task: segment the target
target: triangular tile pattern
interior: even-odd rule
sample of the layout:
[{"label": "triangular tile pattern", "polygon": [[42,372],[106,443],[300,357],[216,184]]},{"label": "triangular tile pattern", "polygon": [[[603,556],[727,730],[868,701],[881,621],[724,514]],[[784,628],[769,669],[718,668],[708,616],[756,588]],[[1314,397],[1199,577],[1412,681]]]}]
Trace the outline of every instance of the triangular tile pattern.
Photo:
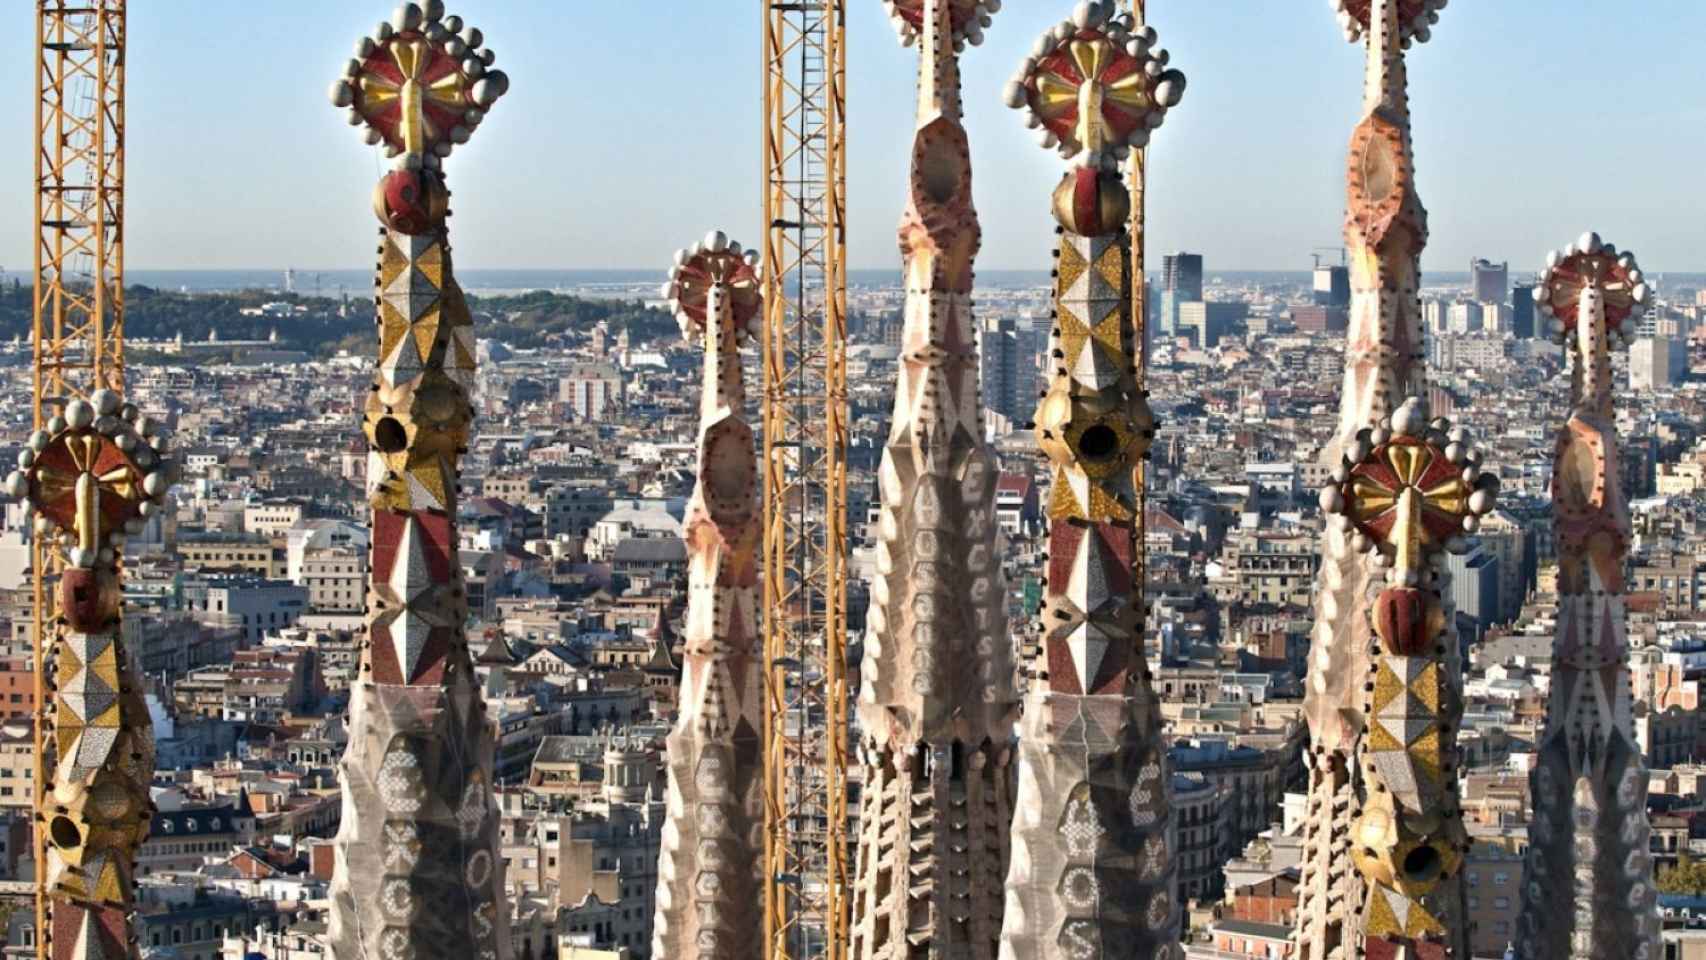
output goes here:
[{"label": "triangular tile pattern", "polygon": [[443,232],[407,236],[390,230],[384,238],[376,283],[380,339],[378,374],[366,405],[366,429],[371,449],[368,480],[369,498],[375,509],[449,511],[453,499],[460,455],[467,442],[472,416],[469,400],[475,361],[471,319],[465,301],[452,276]]},{"label": "triangular tile pattern", "polygon": [[56,960],[133,960],[140,956],[138,948],[129,943],[130,933],[126,910],[118,907],[95,907],[79,904],[62,903],[53,905],[50,926],[52,933],[51,956]]},{"label": "triangular tile pattern", "polygon": [[1372,765],[1380,774],[1384,785],[1405,810],[1420,812],[1437,805],[1444,780],[1444,756],[1439,732],[1440,706],[1446,682],[1440,665],[1432,657],[1381,656],[1368,708],[1369,726],[1367,745]]},{"label": "triangular tile pattern", "polygon": [[1141,598],[1133,582],[1137,496],[1133,469],[1147,446],[1151,419],[1133,378],[1129,241],[1123,232],[1095,238],[1063,233],[1059,246],[1053,380],[1036,416],[1038,443],[1052,463],[1046,581],[1041,617],[1042,647],[1019,738],[1019,780],[1001,955],[1026,958],[1171,956],[1178,939],[1178,905],[1174,900],[1174,865],[1168,845],[1170,794],[1157,707],[1144,665]]},{"label": "triangular tile pattern", "polygon": [[76,632],[61,624],[55,641],[56,687],[52,703],[57,761],[39,816],[48,841],[44,869],[48,893],[60,905],[72,900],[129,910],[133,895],[132,864],[147,833],[154,750],[146,709],[121,639],[115,634]]}]

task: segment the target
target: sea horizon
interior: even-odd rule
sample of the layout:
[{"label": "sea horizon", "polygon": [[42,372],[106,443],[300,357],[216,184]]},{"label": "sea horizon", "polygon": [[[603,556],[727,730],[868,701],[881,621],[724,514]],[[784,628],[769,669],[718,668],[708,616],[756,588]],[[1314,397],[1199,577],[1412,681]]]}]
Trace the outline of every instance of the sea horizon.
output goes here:
[{"label": "sea horizon", "polygon": [[[664,281],[663,270],[636,268],[571,268],[555,269],[460,268],[457,277],[466,291],[594,291],[601,286],[611,287],[611,294],[628,292],[633,286]],[[250,290],[284,292],[286,268],[206,269],[137,268],[126,271],[127,284],[188,293],[220,293]],[[372,283],[371,269],[307,270],[293,269],[293,292],[299,295],[328,297],[365,296]],[[1232,285],[1269,284],[1305,285],[1311,281],[1311,270],[1206,270],[1204,280]],[[1047,270],[988,269],[977,272],[978,285],[987,288],[1021,288],[1046,286],[1050,278]],[[851,288],[880,288],[892,286],[900,279],[900,269],[863,268],[849,270],[848,279]],[[1669,273],[1649,271],[1661,289],[1674,286],[1706,286],[1706,273]],[[1423,273],[1425,286],[1467,286],[1468,271],[1438,271]],[[1531,274],[1513,269],[1513,281],[1526,282]],[[1149,276],[1156,277],[1160,271],[1150,269]]]}]

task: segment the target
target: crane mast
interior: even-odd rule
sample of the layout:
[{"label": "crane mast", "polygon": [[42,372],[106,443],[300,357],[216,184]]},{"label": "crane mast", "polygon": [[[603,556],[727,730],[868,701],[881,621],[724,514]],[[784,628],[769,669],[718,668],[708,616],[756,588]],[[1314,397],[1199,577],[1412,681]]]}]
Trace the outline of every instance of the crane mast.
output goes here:
[{"label": "crane mast", "polygon": [[763,19],[764,81],[764,258],[763,389],[765,721],[765,956],[771,960],[841,960],[846,951],[848,854],[847,842],[846,507],[845,141],[844,136],[845,0],[766,0]]}]

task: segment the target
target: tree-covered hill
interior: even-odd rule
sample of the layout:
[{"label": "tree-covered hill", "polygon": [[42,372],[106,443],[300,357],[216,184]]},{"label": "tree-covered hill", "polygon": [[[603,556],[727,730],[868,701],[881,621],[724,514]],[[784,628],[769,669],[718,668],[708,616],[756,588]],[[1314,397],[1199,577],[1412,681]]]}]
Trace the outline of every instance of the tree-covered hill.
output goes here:
[{"label": "tree-covered hill", "polygon": [[[339,300],[262,291],[219,293],[181,293],[137,285],[126,288],[126,332],[131,339],[166,340],[181,335],[186,342],[207,341],[214,332],[221,341],[264,340],[276,331],[280,346],[326,356],[341,348],[363,351],[372,348],[374,318],[370,303],[353,298],[345,310]],[[607,322],[613,334],[626,328],[636,344],[675,334],[676,324],[668,314],[633,301],[593,300],[541,291],[517,295],[469,299],[479,337],[499,340],[514,347],[529,348],[586,336],[599,321]],[[31,289],[9,284],[0,291],[0,340],[30,336],[32,324]],[[241,311],[270,303],[288,303],[306,310],[286,316],[249,316]]]}]

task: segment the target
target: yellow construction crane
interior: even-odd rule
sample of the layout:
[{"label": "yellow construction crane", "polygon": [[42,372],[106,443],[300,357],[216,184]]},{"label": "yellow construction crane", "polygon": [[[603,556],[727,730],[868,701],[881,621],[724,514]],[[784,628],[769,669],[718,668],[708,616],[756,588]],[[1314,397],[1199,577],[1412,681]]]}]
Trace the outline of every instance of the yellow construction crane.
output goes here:
[{"label": "yellow construction crane", "polygon": [[[1149,336],[1147,321],[1148,295],[1146,268],[1146,218],[1147,146],[1132,150],[1129,173],[1131,254],[1133,278],[1132,313],[1134,344],[1137,357],[1136,380],[1138,389],[1147,393],[1147,372]],[[1139,592],[1140,608],[1147,620],[1148,603],[1145,595],[1147,582],[1146,541],[1147,509],[1147,459],[1136,466],[1135,481],[1139,507],[1136,520],[1136,541],[1138,548],[1134,554],[1134,581]],[[1125,7],[1139,25],[1146,22],[1146,0],[1124,0]]]},{"label": "yellow construction crane", "polygon": [[[39,431],[64,403],[103,388],[124,391],[123,263],[124,115],[126,21],[125,0],[39,0],[37,9],[36,230],[33,336],[34,340],[33,408],[35,428]],[[43,734],[49,709],[43,649],[53,617],[51,585],[58,575],[56,554],[39,537],[33,539],[34,660],[36,799],[39,808],[48,775],[48,744]],[[34,841],[38,959],[49,957],[44,834],[37,829]]]},{"label": "yellow construction crane", "polygon": [[846,952],[848,857],[847,843],[846,498],[847,472],[844,75],[845,0],[764,0],[765,307],[763,347],[763,453],[765,496],[765,827],[767,960],[841,960]]}]

